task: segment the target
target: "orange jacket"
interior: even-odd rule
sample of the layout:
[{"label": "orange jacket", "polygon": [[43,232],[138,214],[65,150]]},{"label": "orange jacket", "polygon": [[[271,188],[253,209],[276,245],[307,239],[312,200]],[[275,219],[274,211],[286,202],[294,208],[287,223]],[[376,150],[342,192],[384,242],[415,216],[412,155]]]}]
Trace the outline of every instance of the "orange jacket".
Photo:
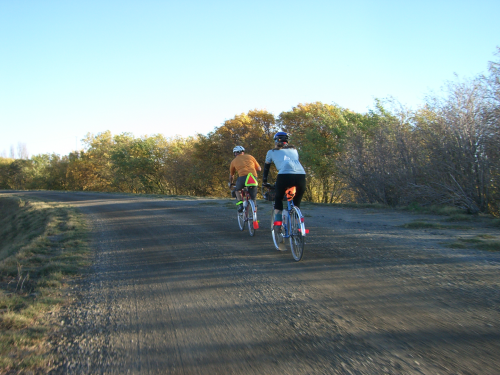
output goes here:
[{"label": "orange jacket", "polygon": [[260,166],[254,157],[248,154],[242,154],[244,155],[239,155],[235,157],[231,163],[230,168],[230,175],[234,175],[237,170],[239,176],[245,176],[251,173],[257,178],[257,174],[256,170],[261,168]]}]

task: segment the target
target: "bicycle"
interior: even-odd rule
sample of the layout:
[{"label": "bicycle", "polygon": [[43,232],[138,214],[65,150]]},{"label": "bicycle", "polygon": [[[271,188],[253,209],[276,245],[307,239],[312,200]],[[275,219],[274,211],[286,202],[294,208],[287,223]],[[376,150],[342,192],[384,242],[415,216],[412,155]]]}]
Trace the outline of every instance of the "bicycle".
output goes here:
[{"label": "bicycle", "polygon": [[[300,209],[293,204],[293,199],[295,195],[296,189],[294,186],[286,190],[285,195],[287,202],[287,209],[282,211],[282,221],[274,222],[274,208],[271,212],[271,228],[273,240],[276,249],[282,251],[286,251],[285,239],[289,239],[291,253],[294,260],[299,261],[302,259],[303,255],[306,234],[308,234],[309,230],[305,228],[304,217],[301,212]],[[275,186],[269,185],[268,184],[269,194],[264,194],[264,199],[274,201],[275,191]]]},{"label": "bicycle", "polygon": [[[250,236],[255,236],[255,230],[259,228],[257,217],[257,208],[255,202],[251,198],[250,194],[246,186],[241,189],[242,202],[246,202],[243,211],[237,213],[238,224],[241,231],[243,231],[245,227],[245,222],[247,223]],[[234,184],[230,185],[234,187]]]}]

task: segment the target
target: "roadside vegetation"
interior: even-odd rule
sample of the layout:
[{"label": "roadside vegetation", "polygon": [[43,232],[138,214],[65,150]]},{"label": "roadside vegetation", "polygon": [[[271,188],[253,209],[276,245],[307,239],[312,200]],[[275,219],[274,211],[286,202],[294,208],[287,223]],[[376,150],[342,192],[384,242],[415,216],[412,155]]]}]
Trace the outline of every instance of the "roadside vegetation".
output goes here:
[{"label": "roadside vegetation", "polygon": [[455,241],[456,242],[446,245],[451,248],[474,248],[479,250],[483,250],[495,252],[500,251],[500,241],[497,236],[487,235],[479,235],[472,238],[460,238]]},{"label": "roadside vegetation", "polygon": [[432,222],[416,220],[405,224],[401,226],[408,229],[457,229],[466,230],[473,229],[469,226],[457,225],[446,225],[436,222]]},{"label": "roadside vegetation", "polygon": [[83,272],[89,261],[89,252],[85,224],[82,218],[75,209],[63,205],[3,194],[0,198],[0,373],[15,373],[49,368],[54,359],[47,355],[50,349],[49,338],[57,329],[56,314],[61,305],[65,303],[64,289],[69,279]]}]

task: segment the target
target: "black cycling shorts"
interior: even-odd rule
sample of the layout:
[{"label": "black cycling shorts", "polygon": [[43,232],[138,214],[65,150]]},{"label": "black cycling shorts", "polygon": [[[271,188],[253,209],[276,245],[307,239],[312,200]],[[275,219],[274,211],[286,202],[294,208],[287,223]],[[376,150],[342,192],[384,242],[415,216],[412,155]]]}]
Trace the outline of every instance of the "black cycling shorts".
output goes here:
[{"label": "black cycling shorts", "polygon": [[[245,187],[245,183],[247,178],[247,175],[243,176],[241,176],[237,178],[235,186],[235,191],[239,191]],[[256,199],[257,191],[257,187],[255,186],[248,186],[247,188],[250,194],[252,200],[254,200]]]}]

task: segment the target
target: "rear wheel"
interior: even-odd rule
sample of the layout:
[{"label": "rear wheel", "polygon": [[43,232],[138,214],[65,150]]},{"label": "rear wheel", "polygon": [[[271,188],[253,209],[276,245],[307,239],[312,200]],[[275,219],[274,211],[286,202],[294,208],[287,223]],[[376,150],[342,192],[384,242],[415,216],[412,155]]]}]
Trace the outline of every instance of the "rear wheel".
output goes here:
[{"label": "rear wheel", "polygon": [[240,230],[243,231],[244,230],[245,218],[245,210],[241,211],[242,212],[237,211],[237,215],[238,223]]},{"label": "rear wheel", "polygon": [[295,207],[291,210],[290,217],[290,225],[291,229],[290,238],[290,245],[292,256],[295,261],[300,261],[303,255],[303,252],[305,240],[303,233],[304,228],[301,219],[301,215],[299,210]]},{"label": "rear wheel", "polygon": [[274,223],[274,209],[272,209],[271,212],[271,229],[273,240],[274,245],[276,249],[277,250],[282,251],[286,251],[285,240],[283,237],[284,230],[283,226],[280,226],[275,228]]},{"label": "rear wheel", "polygon": [[254,202],[252,200],[248,200],[247,203],[246,211],[248,219],[248,227],[250,236],[254,236],[255,234],[254,218],[255,206]]}]

